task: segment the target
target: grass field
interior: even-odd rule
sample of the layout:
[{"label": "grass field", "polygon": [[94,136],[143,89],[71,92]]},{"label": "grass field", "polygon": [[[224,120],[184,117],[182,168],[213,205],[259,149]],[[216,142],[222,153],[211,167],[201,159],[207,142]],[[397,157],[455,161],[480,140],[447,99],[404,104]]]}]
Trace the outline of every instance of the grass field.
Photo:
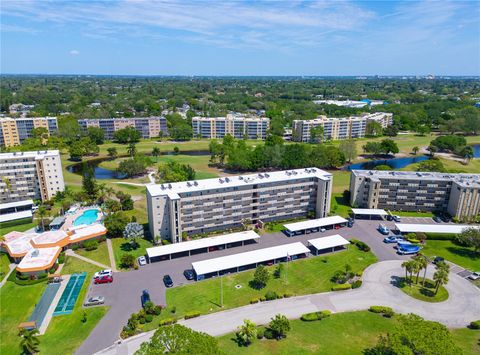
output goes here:
[{"label": "grass field", "polygon": [[35,227],[37,224],[37,222],[33,222],[29,221],[27,223],[23,223],[15,225],[10,225],[5,227],[1,227],[0,230],[0,236],[2,236],[9,233],[9,232],[14,231],[23,232]]},{"label": "grass field", "polygon": [[414,277],[412,281],[412,284],[408,284],[403,277],[400,282],[400,288],[403,292],[412,297],[422,301],[429,302],[442,302],[448,299],[448,291],[442,286],[439,287],[437,294],[435,294],[435,282],[429,279],[425,279],[425,287],[422,286],[423,278],[419,278],[419,281],[416,285]]},{"label": "grass field", "polygon": [[[249,347],[239,347],[235,341],[235,334],[232,333],[218,338],[220,348],[228,354],[339,354],[364,354],[365,349],[373,347],[377,343],[379,335],[386,334],[395,324],[395,318],[387,318],[365,311],[360,312],[338,313],[320,321],[310,322],[304,322],[300,320],[291,320],[291,331],[287,333],[287,337],[280,341],[263,339],[254,341]],[[451,330],[455,343],[463,349],[465,355],[478,353],[480,348],[477,343],[480,331],[465,329]]]},{"label": "grass field", "polygon": [[[298,260],[284,266],[289,269],[279,278],[274,278],[273,275],[265,288],[258,290],[249,286],[249,282],[253,279],[253,270],[223,276],[223,289],[224,309],[233,308],[249,304],[252,299],[257,299],[264,296],[267,291],[274,291],[282,295],[286,293],[298,295],[330,291],[333,284],[330,279],[336,270],[344,269],[346,264],[350,265],[354,272],[359,272],[377,260],[372,253],[365,253],[352,246],[348,250],[322,256]],[[162,313],[162,318],[174,316],[180,317],[190,311],[198,311],[204,314],[221,310],[220,303],[221,278],[214,278],[187,285],[168,289],[166,294],[168,309]],[[276,266],[272,266],[267,268],[272,274]],[[176,307],[176,314],[171,314],[172,307]],[[238,284],[241,288],[235,288]],[[286,281],[284,275],[288,276]]]},{"label": "grass field", "polygon": [[126,240],[122,238],[115,238],[111,240],[116,263],[118,268],[121,268],[121,262],[120,262],[122,255],[127,254],[131,254],[137,257],[146,254],[146,248],[154,246],[150,240],[142,239],[137,239],[137,243],[140,245],[135,249],[131,250],[131,244]]},{"label": "grass field", "polygon": [[10,259],[9,260],[8,254],[1,252],[0,255],[0,282],[6,276],[9,271]]},{"label": "grass field", "polygon": [[406,217],[433,217],[434,215],[433,213],[429,212],[425,212],[407,211],[391,211],[396,215]]},{"label": "grass field", "polygon": [[446,240],[427,240],[426,244],[422,251],[425,255],[432,256],[440,256],[456,264],[473,271],[480,271],[480,253],[475,254],[472,248],[468,248],[456,245],[452,241]]},{"label": "grass field", "polygon": [[91,259],[100,263],[102,263],[106,265],[110,265],[110,261],[108,251],[107,243],[105,242],[100,242],[97,249],[96,250],[88,251],[85,249],[79,249],[74,252],[77,252],[75,253],[80,255]]}]

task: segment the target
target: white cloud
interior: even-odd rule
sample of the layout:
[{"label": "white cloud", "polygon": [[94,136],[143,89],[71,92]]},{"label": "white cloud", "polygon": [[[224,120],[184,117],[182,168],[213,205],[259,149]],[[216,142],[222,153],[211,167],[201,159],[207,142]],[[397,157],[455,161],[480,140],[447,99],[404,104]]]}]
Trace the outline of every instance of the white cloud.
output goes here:
[{"label": "white cloud", "polygon": [[73,56],[76,56],[80,54],[80,51],[76,50],[77,49],[73,49],[69,51],[69,54]]}]

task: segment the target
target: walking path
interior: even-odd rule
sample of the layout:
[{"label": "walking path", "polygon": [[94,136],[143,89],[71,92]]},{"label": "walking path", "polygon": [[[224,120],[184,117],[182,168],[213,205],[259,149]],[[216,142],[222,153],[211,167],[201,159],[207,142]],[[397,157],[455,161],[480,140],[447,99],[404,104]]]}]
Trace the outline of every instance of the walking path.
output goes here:
[{"label": "walking path", "polygon": [[92,264],[100,267],[104,269],[108,269],[111,267],[93,260],[77,254],[72,250],[71,249],[67,249],[65,252],[66,255],[75,257],[79,259]]},{"label": "walking path", "polygon": [[7,282],[8,278],[13,271],[16,267],[16,264],[12,263],[10,264],[9,265],[9,270],[0,283],[0,288]]},{"label": "walking path", "polygon": [[70,278],[70,275],[62,275],[63,280],[53,300],[52,301],[43,321],[39,329],[39,334],[41,335],[45,334],[46,331],[51,320],[53,316],[54,311],[67,285]]},{"label": "walking path", "polygon": [[[257,324],[266,324],[277,314],[283,314],[292,319],[298,318],[305,313],[329,309],[333,312],[343,312],[364,310],[373,305],[381,305],[391,307],[398,313],[415,313],[426,319],[442,323],[449,327],[465,327],[469,322],[480,318],[480,290],[468,281],[453,273],[450,273],[450,280],[446,287],[449,293],[448,300],[438,303],[430,303],[417,300],[405,294],[395,286],[396,279],[404,274],[400,260],[392,260],[374,264],[367,268],[363,275],[363,285],[359,289],[308,295],[254,304],[178,322],[197,331],[202,331],[214,336],[222,335],[236,330],[239,325],[243,324],[243,319],[249,319]],[[130,354],[136,351],[142,342],[150,340],[153,331],[117,343],[96,354]],[[427,276],[431,278],[435,269],[431,265],[427,271]]]},{"label": "walking path", "polygon": [[107,238],[106,240],[109,257],[112,271],[115,272],[117,272],[118,271],[116,267],[115,256],[114,258],[113,248],[112,244],[111,239]]}]

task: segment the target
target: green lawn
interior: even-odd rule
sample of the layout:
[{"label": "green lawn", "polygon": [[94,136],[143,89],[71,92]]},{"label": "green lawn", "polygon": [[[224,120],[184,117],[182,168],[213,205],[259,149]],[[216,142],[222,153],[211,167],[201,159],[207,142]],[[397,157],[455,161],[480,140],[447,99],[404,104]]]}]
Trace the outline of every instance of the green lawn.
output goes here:
[{"label": "green lawn", "polygon": [[23,232],[35,227],[38,224],[35,222],[33,222],[29,219],[26,223],[14,224],[15,225],[9,224],[4,224],[4,225],[0,227],[0,236],[6,235],[7,234],[12,231],[14,231]]},{"label": "green lawn", "polygon": [[[224,309],[233,308],[249,304],[252,299],[257,299],[264,296],[267,291],[274,291],[280,294],[288,293],[298,295],[316,293],[329,291],[334,284],[329,280],[337,269],[344,269],[346,264],[350,265],[354,272],[359,272],[376,261],[376,257],[370,252],[366,253],[360,251],[352,245],[348,250],[326,255],[293,261],[286,265],[288,277],[286,281],[284,275],[278,279],[272,277],[265,288],[257,290],[250,287],[249,283],[253,278],[253,270],[223,276]],[[221,310],[220,303],[220,278],[214,278],[187,285],[168,289],[166,295],[168,309],[162,313],[162,318],[174,316],[180,317],[190,311],[198,311],[204,314]],[[267,268],[273,273],[276,266],[272,266]],[[171,313],[172,307],[176,307],[176,314]],[[152,323],[151,329],[156,326]],[[240,285],[239,289],[234,287]]]},{"label": "green lawn", "polygon": [[120,268],[120,262],[122,255],[129,253],[137,257],[146,254],[146,248],[154,246],[151,241],[144,239],[137,239],[137,243],[139,244],[138,248],[131,250],[131,243],[122,238],[113,238],[112,241],[113,250],[117,267]]},{"label": "green lawn", "polygon": [[0,282],[6,276],[9,271],[10,260],[8,256],[8,254],[1,252],[0,255]]},{"label": "green lawn", "polygon": [[333,215],[338,215],[346,218],[349,217],[349,216],[351,212],[351,208],[348,200],[345,199],[343,194],[341,193],[334,193],[332,194],[331,205],[330,214]]},{"label": "green lawn", "polygon": [[427,240],[426,244],[422,251],[425,255],[432,256],[440,256],[456,264],[468,269],[475,271],[480,271],[480,253],[475,254],[472,248],[468,248],[456,245],[452,241],[446,240]]},{"label": "green lawn", "polygon": [[350,182],[350,177],[351,173],[349,171],[339,170],[331,170],[333,171],[328,171],[333,174],[333,179],[332,192],[335,194],[342,194],[345,190],[349,190]]},{"label": "green lawn", "polygon": [[412,297],[426,302],[442,302],[448,299],[448,291],[442,286],[440,286],[437,293],[435,295],[435,282],[429,279],[425,279],[425,287],[422,286],[423,280],[422,278],[419,278],[419,282],[415,284],[415,278],[413,278],[411,285],[405,282],[405,278],[400,279],[400,288],[403,292]]},{"label": "green lawn", "polygon": [[64,275],[76,273],[86,272],[93,275],[96,272],[101,270],[101,268],[97,266],[90,263],[85,262],[75,257],[71,256],[66,256],[66,261],[64,266],[61,272]]},{"label": "green lawn", "polygon": [[80,255],[91,259],[100,263],[102,263],[106,265],[110,265],[110,261],[108,251],[107,243],[105,242],[101,242],[96,250],[88,251],[85,249],[79,249],[75,251],[76,253]]},{"label": "green lawn", "polygon": [[433,213],[429,212],[425,212],[407,211],[393,211],[391,210],[390,212],[395,215],[397,215],[403,217],[433,217],[434,215]]},{"label": "green lawn", "polygon": [[[376,344],[380,335],[385,334],[395,325],[395,317],[387,318],[365,311],[334,314],[328,318],[319,321],[307,322],[296,320],[290,321],[291,329],[286,338],[279,341],[266,339],[256,340],[248,347],[239,347],[235,341],[235,334],[232,333],[218,338],[220,348],[228,354],[339,354],[363,354],[365,349],[370,348]],[[477,343],[480,332],[467,329],[452,330],[453,339],[463,349],[465,355],[477,353],[480,349]]]}]

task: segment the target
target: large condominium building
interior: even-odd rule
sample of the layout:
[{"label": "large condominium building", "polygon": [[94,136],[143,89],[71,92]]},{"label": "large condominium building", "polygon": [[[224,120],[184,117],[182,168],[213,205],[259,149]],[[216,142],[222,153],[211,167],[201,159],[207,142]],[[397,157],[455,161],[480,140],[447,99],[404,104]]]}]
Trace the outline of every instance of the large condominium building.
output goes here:
[{"label": "large condominium building", "polygon": [[173,242],[178,242],[182,240],[182,234],[191,235],[238,227],[242,225],[242,220],[249,220],[253,223],[279,220],[304,216],[309,212],[314,212],[317,217],[326,217],[329,212],[332,183],[332,174],[316,168],[303,169],[255,174],[176,183],[151,185],[147,186],[147,197],[148,215],[151,234],[155,236],[159,235],[164,239],[169,239]]},{"label": "large condominium building", "polygon": [[61,163],[60,154],[58,150],[52,150],[48,151],[35,151],[6,153],[0,154],[0,203],[5,203],[36,199],[49,200],[59,191],[63,191],[65,189]]},{"label": "large condominium building", "polygon": [[392,124],[393,122],[393,113],[387,113],[377,112],[375,113],[367,114],[360,116],[356,116],[341,118],[328,118],[324,116],[311,120],[293,120],[293,140],[301,142],[310,142],[313,140],[312,133],[312,129],[316,127],[323,127],[323,140],[336,140],[354,138],[364,138],[368,121],[376,121],[384,128]]},{"label": "large condominium building", "polygon": [[25,117],[16,118],[4,117],[0,117],[0,146],[4,146],[8,147],[21,144],[25,139],[33,137],[31,131],[35,128],[46,128],[50,135],[51,134],[58,132],[57,117],[33,117],[29,118]]},{"label": "large condominium building", "polygon": [[211,139],[222,139],[225,135],[229,134],[236,138],[242,139],[246,137],[249,139],[265,139],[270,122],[269,118],[228,114],[226,117],[192,117],[192,127],[194,136]]},{"label": "large condominium building", "polygon": [[100,127],[105,133],[105,138],[109,140],[113,139],[114,133],[119,130],[129,127],[133,127],[140,133],[142,138],[151,138],[158,137],[161,131],[165,135],[167,135],[167,121],[165,117],[136,117],[132,118],[115,118],[93,119],[82,119],[77,121],[83,130],[87,130],[88,127]]},{"label": "large condominium building", "polygon": [[480,213],[480,174],[459,174],[427,172],[381,171],[359,170],[352,170],[350,181],[351,205],[368,208],[385,208],[393,210],[418,211],[442,211],[461,219],[467,219]]}]

